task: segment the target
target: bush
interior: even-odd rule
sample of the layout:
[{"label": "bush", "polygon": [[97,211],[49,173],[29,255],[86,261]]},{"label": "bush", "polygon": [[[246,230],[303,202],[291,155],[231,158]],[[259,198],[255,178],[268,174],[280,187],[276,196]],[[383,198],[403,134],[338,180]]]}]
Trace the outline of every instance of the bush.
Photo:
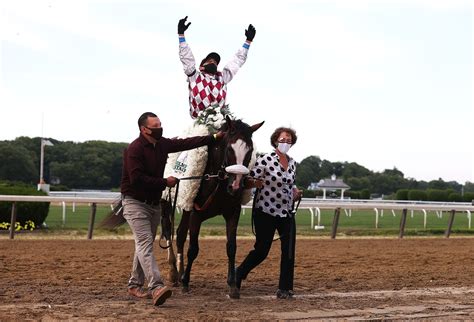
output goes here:
[{"label": "bush", "polygon": [[396,196],[396,200],[408,200],[408,194],[409,190],[407,189],[399,189],[398,191],[397,189]]},{"label": "bush", "polygon": [[[37,227],[41,225],[48,216],[50,202],[17,202],[17,222],[24,226],[28,221],[32,221]],[[37,190],[33,187],[29,185],[7,182],[0,182],[0,195],[46,195],[46,193]],[[11,218],[12,202],[0,202],[0,223],[11,223]]]},{"label": "bush", "polygon": [[360,199],[370,199],[370,191],[368,189],[364,189],[360,191]]},{"label": "bush", "polygon": [[449,199],[449,195],[452,193],[455,193],[456,191],[454,189],[450,188],[448,189],[446,189],[447,196]]},{"label": "bush", "polygon": [[448,201],[448,192],[447,190],[433,189],[428,189],[427,192],[427,197],[429,201]]},{"label": "bush", "polygon": [[427,199],[427,195],[426,191],[420,190],[409,190],[408,195],[408,200],[422,201],[426,201]]},{"label": "bush", "polygon": [[448,200],[452,202],[462,202],[463,200],[463,198],[460,193],[452,192],[454,193],[450,193],[448,197]]},{"label": "bush", "polygon": [[474,198],[474,193],[472,192],[467,192],[469,193],[465,193],[463,197],[463,201],[466,202],[473,202]]},{"label": "bush", "polygon": [[65,185],[60,185],[60,184],[58,185],[50,185],[50,191],[70,191],[69,187]]},{"label": "bush", "polygon": [[361,199],[360,196],[360,192],[358,191],[345,191],[344,196],[346,197],[350,197],[352,199]]},{"label": "bush", "polygon": [[324,193],[320,190],[311,190],[303,189],[303,197],[306,198],[316,198],[318,196],[322,196],[323,194]]}]

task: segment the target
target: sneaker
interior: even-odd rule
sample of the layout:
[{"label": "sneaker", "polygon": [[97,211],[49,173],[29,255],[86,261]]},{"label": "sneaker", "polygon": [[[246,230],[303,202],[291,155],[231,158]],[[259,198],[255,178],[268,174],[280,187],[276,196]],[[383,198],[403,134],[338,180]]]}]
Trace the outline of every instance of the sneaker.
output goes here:
[{"label": "sneaker", "polygon": [[130,287],[132,288],[128,288],[128,294],[137,298],[144,299],[148,299],[152,298],[151,293],[145,291],[140,287]]},{"label": "sneaker", "polygon": [[167,298],[168,299],[172,294],[172,292],[170,288],[166,286],[162,286],[164,287],[159,287],[153,290],[152,295],[153,299],[153,303],[156,307],[157,306],[164,304]]}]

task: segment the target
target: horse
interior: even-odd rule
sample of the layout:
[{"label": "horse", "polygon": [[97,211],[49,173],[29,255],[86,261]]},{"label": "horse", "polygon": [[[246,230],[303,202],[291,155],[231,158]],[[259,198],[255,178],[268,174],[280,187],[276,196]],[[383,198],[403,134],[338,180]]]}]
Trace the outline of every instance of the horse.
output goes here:
[{"label": "horse", "polygon": [[[205,170],[205,174],[201,179],[200,187],[194,202],[194,208],[189,212],[184,210],[176,233],[177,258],[177,266],[169,231],[164,233],[168,246],[168,259],[170,266],[170,272],[169,277],[174,285],[178,285],[178,278],[181,283],[183,292],[189,292],[190,275],[193,263],[199,252],[199,234],[201,225],[205,220],[222,214],[226,223],[226,232],[227,242],[226,247],[228,259],[228,270],[227,283],[230,289],[229,294],[230,298],[238,298],[239,293],[235,283],[235,264],[237,228],[240,217],[243,190],[242,179],[242,174],[229,173],[224,170],[235,165],[248,168],[253,151],[252,134],[262,126],[264,122],[250,126],[240,120],[233,120],[226,116],[226,123],[219,129],[224,133],[224,137],[208,146],[208,158]],[[189,245],[187,253],[187,265],[184,269],[183,252],[188,230],[189,232]],[[165,225],[161,228],[171,227],[172,225]]]}]

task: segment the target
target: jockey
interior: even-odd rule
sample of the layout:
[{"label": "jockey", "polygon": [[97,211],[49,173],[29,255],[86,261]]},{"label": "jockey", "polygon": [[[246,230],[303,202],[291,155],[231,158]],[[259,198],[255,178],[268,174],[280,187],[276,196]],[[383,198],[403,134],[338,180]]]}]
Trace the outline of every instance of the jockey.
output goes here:
[{"label": "jockey", "polygon": [[250,24],[247,30],[245,30],[246,41],[243,45],[237,52],[231,61],[229,61],[222,71],[218,71],[218,65],[220,61],[220,55],[214,52],[209,53],[201,62],[197,70],[195,59],[191,50],[185,39],[184,33],[191,23],[186,24],[187,16],[179,21],[178,25],[179,45],[179,53],[180,59],[183,65],[184,72],[188,78],[190,113],[192,119],[196,119],[200,112],[211,106],[217,106],[222,109],[225,105],[227,90],[227,85],[245,62],[250,45],[254,38],[256,33],[255,28]]},{"label": "jockey", "polygon": [[[245,62],[250,45],[256,34],[255,29],[251,24],[245,32],[246,41],[233,58],[222,71],[218,71],[217,67],[220,61],[220,56],[214,52],[207,55],[201,62],[198,69],[192,52],[185,40],[184,33],[191,23],[186,23],[187,17],[179,20],[178,26],[180,59],[183,64],[184,71],[188,78],[190,113],[194,123],[179,137],[184,138],[199,135],[206,135],[215,133],[225,121],[225,115],[231,115],[226,104],[227,85]],[[165,170],[165,175],[171,175],[177,178],[200,176],[204,173],[208,155],[207,146],[180,153],[170,154]],[[182,182],[176,205],[186,213],[193,209],[193,201],[199,189],[200,180],[188,180]],[[162,198],[167,198],[165,192]]]}]

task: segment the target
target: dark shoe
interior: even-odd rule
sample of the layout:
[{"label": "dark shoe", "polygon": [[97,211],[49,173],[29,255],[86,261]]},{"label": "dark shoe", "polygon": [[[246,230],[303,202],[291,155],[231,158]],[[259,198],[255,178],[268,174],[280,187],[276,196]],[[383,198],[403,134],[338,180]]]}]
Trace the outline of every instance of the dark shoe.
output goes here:
[{"label": "dark shoe", "polygon": [[240,291],[242,279],[242,275],[238,266],[235,271],[235,280],[236,286]]},{"label": "dark shoe", "polygon": [[153,303],[156,307],[157,306],[164,304],[167,298],[168,299],[172,294],[172,293],[171,289],[166,286],[162,286],[164,287],[159,287],[153,290],[152,295],[153,299]]},{"label": "dark shoe", "polygon": [[277,298],[280,299],[287,299],[289,298],[289,294],[288,291],[284,290],[282,290],[278,289],[276,295]]},{"label": "dark shoe", "polygon": [[128,288],[128,294],[137,298],[143,299],[147,299],[152,298],[151,293],[147,292],[146,292],[140,287],[131,287],[133,288]]}]

